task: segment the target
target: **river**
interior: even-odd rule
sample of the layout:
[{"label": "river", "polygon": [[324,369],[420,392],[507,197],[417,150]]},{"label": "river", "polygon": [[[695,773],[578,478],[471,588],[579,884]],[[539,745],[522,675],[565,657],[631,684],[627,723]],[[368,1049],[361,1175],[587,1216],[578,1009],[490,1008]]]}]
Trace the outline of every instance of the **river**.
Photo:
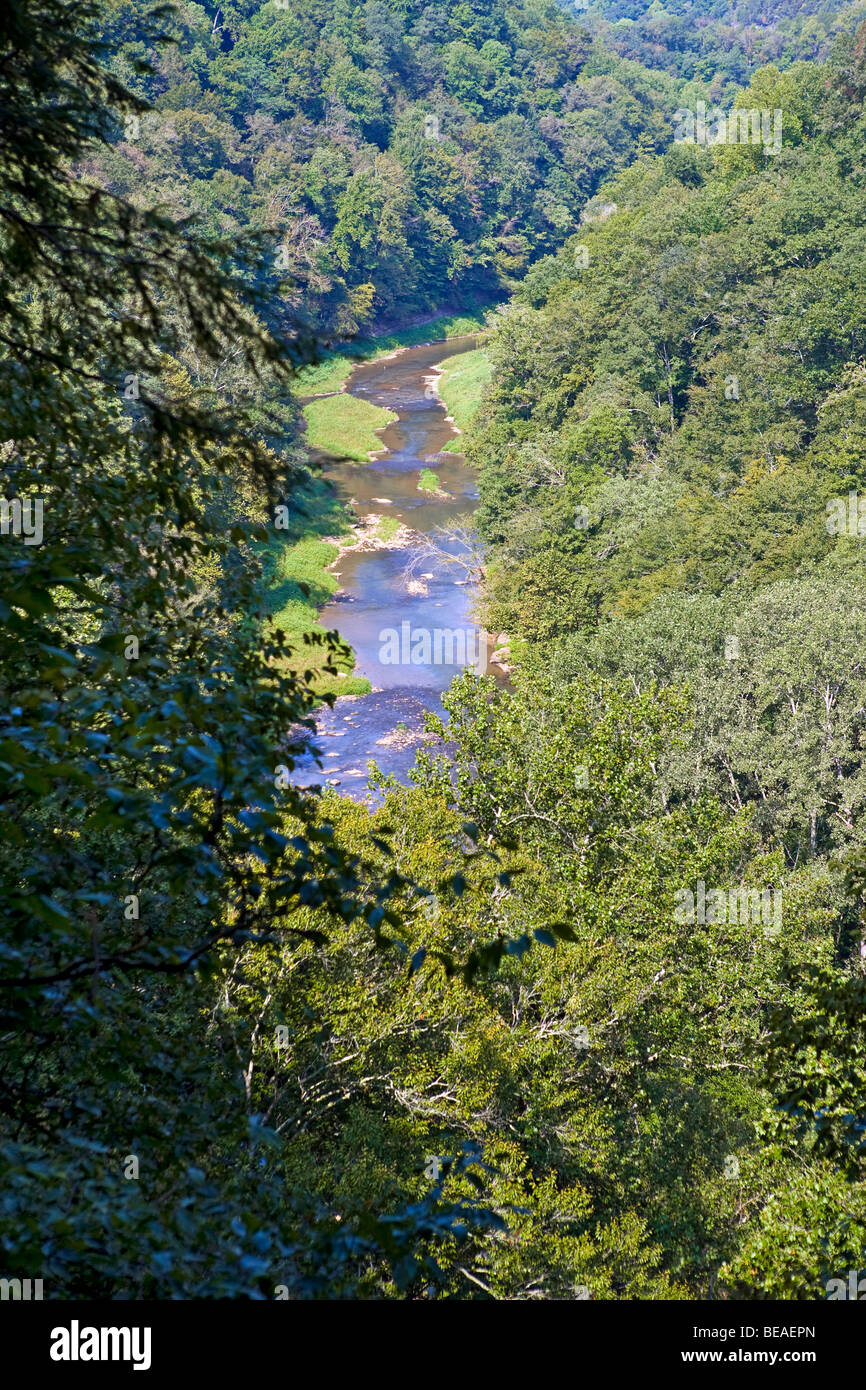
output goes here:
[{"label": "river", "polygon": [[[404,572],[412,551],[411,543],[401,548],[346,551],[334,568],[342,587],[318,619],[325,629],[337,629],[356,654],[357,672],[369,678],[374,690],[367,695],[340,697],[333,710],[324,705],[316,716],[316,744],[324,757],[321,771],[310,754],[299,761],[292,779],[298,786],[330,785],[357,799],[366,796],[369,761],[405,783],[423,737],[423,719],[428,710],[443,714],[440,697],[458,671],[469,665],[484,670],[493,645],[473,619],[474,590],[459,567],[445,562],[426,564],[410,583]],[[390,516],[416,534],[429,535],[474,511],[478,495],[476,476],[458,453],[439,453],[457,433],[432,385],[437,363],[477,346],[473,336],[410,348],[388,357],[358,366],[345,390],[399,416],[380,432],[384,452],[370,463],[331,462],[324,471],[343,501],[351,502],[360,521],[369,516]],[[425,466],[435,471],[443,497],[418,489],[419,473]],[[466,554],[466,547],[452,537],[443,547],[453,555]]]}]

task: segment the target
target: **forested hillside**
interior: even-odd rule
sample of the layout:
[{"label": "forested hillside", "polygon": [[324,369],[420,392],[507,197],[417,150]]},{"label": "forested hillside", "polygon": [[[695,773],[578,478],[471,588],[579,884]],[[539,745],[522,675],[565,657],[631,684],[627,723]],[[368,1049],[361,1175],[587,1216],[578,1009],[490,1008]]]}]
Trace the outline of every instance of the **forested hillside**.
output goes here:
[{"label": "forested hillside", "polygon": [[[839,1239],[856,1266],[863,1237],[858,1128],[864,1098],[848,1067],[862,1047],[860,926],[843,888],[858,883],[864,795],[863,533],[859,510],[866,460],[863,101],[863,31],[838,45],[831,63],[760,71],[735,105],[785,109],[785,146],[778,156],[754,147],[676,145],[658,160],[641,160],[601,190],[577,237],[530,272],[492,346],[495,376],[471,444],[481,477],[490,625],[522,638],[523,671],[516,694],[484,702],[471,688],[453,694],[463,808],[488,829],[515,832],[565,878],[584,879],[589,847],[613,831],[604,941],[626,920],[631,979],[665,893],[703,881],[779,888],[784,914],[739,956],[729,906],[680,939],[657,937],[642,1008],[661,1008],[632,1106],[637,1131],[680,1128],[661,1093],[677,1077],[721,1115],[749,1114],[750,1032],[765,1060],[757,1069],[792,1123],[788,1145],[741,1152],[736,1172],[767,1177],[774,1195],[755,1224],[741,1221],[729,1274],[774,1296],[813,1296]],[[613,829],[622,789],[641,777],[650,803],[618,840]],[[652,889],[625,888],[632,868],[647,873],[659,854],[660,879]],[[774,1166],[786,1152],[800,1155],[786,1180]],[[766,1119],[757,1132],[778,1137],[788,1123]],[[684,871],[690,836],[701,865]],[[688,1046],[689,1018],[702,1020]],[[690,1205],[678,1187],[677,1216]],[[814,1220],[814,1246],[802,1232]]]},{"label": "forested hillside", "polygon": [[695,78],[712,83],[714,100],[720,98],[731,83],[746,84],[755,69],[772,62],[784,67],[797,60],[827,59],[837,34],[852,34],[866,16],[862,0],[846,0],[836,5],[822,0],[774,0],[770,3],[733,3],[729,0],[622,0],[577,0],[573,8],[593,32],[598,34],[608,48],[624,57],[688,79]]},{"label": "forested hillside", "polygon": [[[158,199],[179,215],[199,211],[212,231],[230,239],[263,227],[270,234],[263,275],[271,290],[263,310],[276,329],[288,304],[329,336],[348,336],[375,320],[400,321],[434,307],[501,297],[535,258],[559,245],[601,178],[629,163],[638,149],[661,150],[670,139],[669,116],[677,104],[673,80],[594,49],[587,30],[550,0],[530,4],[480,0],[388,5],[382,0],[266,0],[210,8],[182,3],[166,26],[177,42],[163,50],[148,43],[141,29],[140,5],[114,0],[106,38],[118,55],[111,64],[120,79],[153,107],[117,129],[117,145],[96,166],[117,194]],[[151,76],[137,75],[134,64],[146,58],[154,62]]]},{"label": "forested hillside", "polygon": [[[690,680],[701,713],[691,769],[677,765],[678,786],[709,786],[737,807],[757,799],[763,828],[785,846],[791,863],[858,837],[860,769],[862,542],[856,504],[866,468],[866,298],[863,274],[863,74],[861,58],[841,57],[828,68],[799,65],[782,75],[765,68],[738,102],[785,108],[787,146],[777,158],[753,147],[727,146],[718,153],[681,143],[658,161],[638,163],[603,191],[611,215],[584,225],[579,256],[573,244],[533,270],[496,342],[498,370],[474,450],[482,468],[481,526],[492,547],[487,588],[493,623],[528,638],[542,661],[555,641],[560,669],[671,684]],[[831,728],[820,692],[826,683],[841,692]],[[740,642],[740,657],[724,660],[725,640]],[[821,763],[797,766],[792,746]],[[786,681],[800,689],[787,712]],[[761,773],[752,765],[760,744]]]},{"label": "forested hillside", "polygon": [[[655,1301],[827,1300],[866,1266],[866,579],[865,27],[836,37],[818,63],[794,46],[748,76],[712,56],[672,63],[668,41],[623,57],[620,31],[542,0],[329,0],[148,10],[123,0],[12,0],[0,16],[0,396],[4,490],[0,555],[3,936],[0,940],[0,1245],[9,1278],[44,1280],[47,1299]],[[288,635],[269,596],[269,556],[316,606],[286,547],[284,519],[320,538],[342,510],[305,455],[296,372],[354,333],[495,300],[486,335],[449,375],[479,488],[480,607],[509,656],[509,679],[465,671],[451,684],[407,784],[373,767],[374,803],[296,782],[317,712],[315,681],[352,665],[336,634]],[[716,92],[741,110],[782,111],[782,146],[675,140],[676,111]],[[725,8],[705,12],[728,56]],[[370,449],[352,460],[360,493]],[[426,409],[430,373],[408,404]]]}]

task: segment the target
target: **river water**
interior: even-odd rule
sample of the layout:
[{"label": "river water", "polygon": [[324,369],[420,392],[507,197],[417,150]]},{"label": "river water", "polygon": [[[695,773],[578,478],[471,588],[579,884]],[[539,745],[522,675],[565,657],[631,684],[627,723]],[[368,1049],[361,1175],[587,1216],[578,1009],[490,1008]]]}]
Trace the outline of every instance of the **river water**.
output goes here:
[{"label": "river water", "polygon": [[[292,779],[298,786],[330,785],[357,799],[366,796],[369,761],[405,783],[422,738],[425,712],[443,713],[439,698],[460,669],[470,665],[483,670],[493,645],[473,619],[474,589],[460,568],[447,562],[425,562],[410,586],[405,571],[413,546],[403,548],[353,551],[343,554],[335,568],[342,589],[319,614],[322,627],[336,629],[356,653],[357,673],[368,677],[374,689],[368,695],[340,697],[333,710],[324,705],[317,714],[315,743],[323,756],[321,770],[310,754],[299,761]],[[343,500],[351,503],[361,522],[367,516],[393,517],[413,532],[428,535],[475,511],[478,495],[476,477],[458,453],[438,453],[457,433],[432,385],[436,364],[476,346],[473,336],[415,347],[357,367],[346,386],[349,393],[395,412],[399,418],[380,431],[384,452],[371,463],[333,462],[323,470]],[[425,466],[435,471],[443,497],[419,490],[419,473]],[[443,549],[456,556],[467,548],[453,537],[444,540]]]}]

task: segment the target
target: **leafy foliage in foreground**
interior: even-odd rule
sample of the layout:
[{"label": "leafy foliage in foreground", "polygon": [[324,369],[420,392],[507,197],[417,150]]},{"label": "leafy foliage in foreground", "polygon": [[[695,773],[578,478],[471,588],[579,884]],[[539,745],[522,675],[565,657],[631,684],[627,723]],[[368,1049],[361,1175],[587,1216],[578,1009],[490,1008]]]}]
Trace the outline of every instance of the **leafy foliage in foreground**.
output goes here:
[{"label": "leafy foliage in foreground", "polygon": [[[323,938],[299,919],[300,907],[327,907],[331,922],[363,921],[374,938],[391,919],[389,872],[372,884],[337,846],[318,805],[291,789],[292,730],[302,729],[313,705],[308,672],[294,675],[285,635],[261,620],[259,571],[251,543],[266,540],[273,504],[292,488],[292,469],[266,446],[267,419],[279,414],[292,363],[305,360],[302,330],[278,344],[263,329],[236,262],[165,215],[135,209],[72,170],[101,136],[109,106],[133,113],[138,104],[105,69],[97,6],[38,0],[6,7],[0,26],[4,140],[0,146],[0,251],[5,269],[0,306],[4,494],[13,523],[0,539],[4,633],[0,730],[4,832],[0,858],[4,886],[0,948],[0,1154],[3,1263],[13,1276],[44,1278],[48,1296],[261,1295],[261,1282],[302,1240],[314,1270],[338,1254],[327,1219],[301,1192],[293,1204],[260,1164],[271,1135],[242,1105],[243,1083],[233,1058],[218,1061],[200,1018],[215,1005],[212,978],[217,948],[238,951],[244,943]],[[433,1197],[379,1232],[395,1260],[421,1227],[437,1231],[452,1218]],[[179,360],[185,353],[233,364],[237,390],[196,391]],[[307,662],[335,672],[333,634],[311,645]]]}]

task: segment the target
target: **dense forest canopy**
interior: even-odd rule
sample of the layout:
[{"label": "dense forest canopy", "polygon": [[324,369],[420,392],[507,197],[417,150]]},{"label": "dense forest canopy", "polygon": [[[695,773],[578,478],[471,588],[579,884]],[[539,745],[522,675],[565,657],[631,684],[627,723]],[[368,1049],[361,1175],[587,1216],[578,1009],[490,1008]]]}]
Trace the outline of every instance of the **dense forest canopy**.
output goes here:
[{"label": "dense forest canopy", "polygon": [[[573,247],[533,268],[497,341],[500,366],[473,449],[482,465],[482,527],[492,546],[488,591],[495,622],[538,643],[556,642],[559,668],[669,684],[690,680],[700,712],[691,772],[677,766],[693,787],[710,785],[736,808],[757,798],[763,825],[798,863],[808,847],[830,849],[858,836],[860,682],[861,532],[847,523],[847,498],[864,486],[866,408],[862,166],[864,126],[860,105],[845,106],[842,92],[863,91],[863,77],[842,61],[823,70],[801,64],[780,75],[766,68],[741,97],[743,106],[782,105],[790,142],[777,157],[752,146],[727,146],[717,154],[682,143],[657,161],[639,162],[603,190],[612,214],[586,223],[580,234],[589,264],[576,270]],[[820,755],[822,772],[797,774],[785,751],[805,740]],[[738,663],[722,659],[726,635],[743,639]],[[830,724],[821,693],[827,683],[837,692]],[[845,498],[846,520],[834,522]]]},{"label": "dense forest canopy", "polygon": [[[0,939],[0,1240],[9,1274],[44,1280],[49,1298],[825,1299],[832,1282],[866,1266],[866,1046],[864,962],[866,319],[863,260],[866,33],[852,8],[561,6],[545,0],[312,0],[149,9],[123,0],[11,0],[0,17],[0,400],[5,517],[0,553],[3,933]],[[263,603],[262,554],[278,541],[274,517],[311,488],[293,373],[332,343],[444,307],[501,302],[484,347],[493,369],[466,446],[479,478],[487,625],[509,635],[516,668],[508,685],[467,672],[452,684],[407,786],[379,777],[380,805],[298,790],[291,776],[315,712],[314,668],[337,669],[339,638],[312,636],[298,654]],[[721,99],[735,110],[782,111],[782,146],[675,140],[676,111]],[[9,523],[16,502],[41,503],[39,543]]]},{"label": "dense forest canopy", "polygon": [[[235,237],[254,227],[267,227],[299,292],[269,309],[277,328],[285,303],[298,307],[324,332],[343,337],[376,320],[400,320],[431,307],[499,298],[535,258],[559,245],[601,178],[630,162],[638,149],[659,150],[670,140],[669,115],[677,106],[675,81],[595,48],[587,30],[552,3],[407,3],[337,0],[269,0],[208,10],[196,4],[181,4],[169,26],[177,41],[162,52],[149,46],[136,4],[111,4],[108,36],[115,50],[112,68],[152,108],[119,131],[116,145],[97,162],[100,175],[117,193],[137,199],[143,190],[181,215],[196,210],[216,233]],[[137,76],[134,64],[147,58],[154,64],[150,76]]]},{"label": "dense forest canopy", "polygon": [[723,0],[650,0],[575,0],[579,17],[610,49],[624,57],[688,79],[699,79],[711,83],[714,98],[730,91],[732,84],[746,84],[755,70],[771,62],[784,67],[798,60],[823,60],[828,57],[838,34],[852,34],[866,16],[862,0],[843,0],[838,4],[829,4],[824,0],[778,0],[778,4],[755,0],[738,3]]}]

